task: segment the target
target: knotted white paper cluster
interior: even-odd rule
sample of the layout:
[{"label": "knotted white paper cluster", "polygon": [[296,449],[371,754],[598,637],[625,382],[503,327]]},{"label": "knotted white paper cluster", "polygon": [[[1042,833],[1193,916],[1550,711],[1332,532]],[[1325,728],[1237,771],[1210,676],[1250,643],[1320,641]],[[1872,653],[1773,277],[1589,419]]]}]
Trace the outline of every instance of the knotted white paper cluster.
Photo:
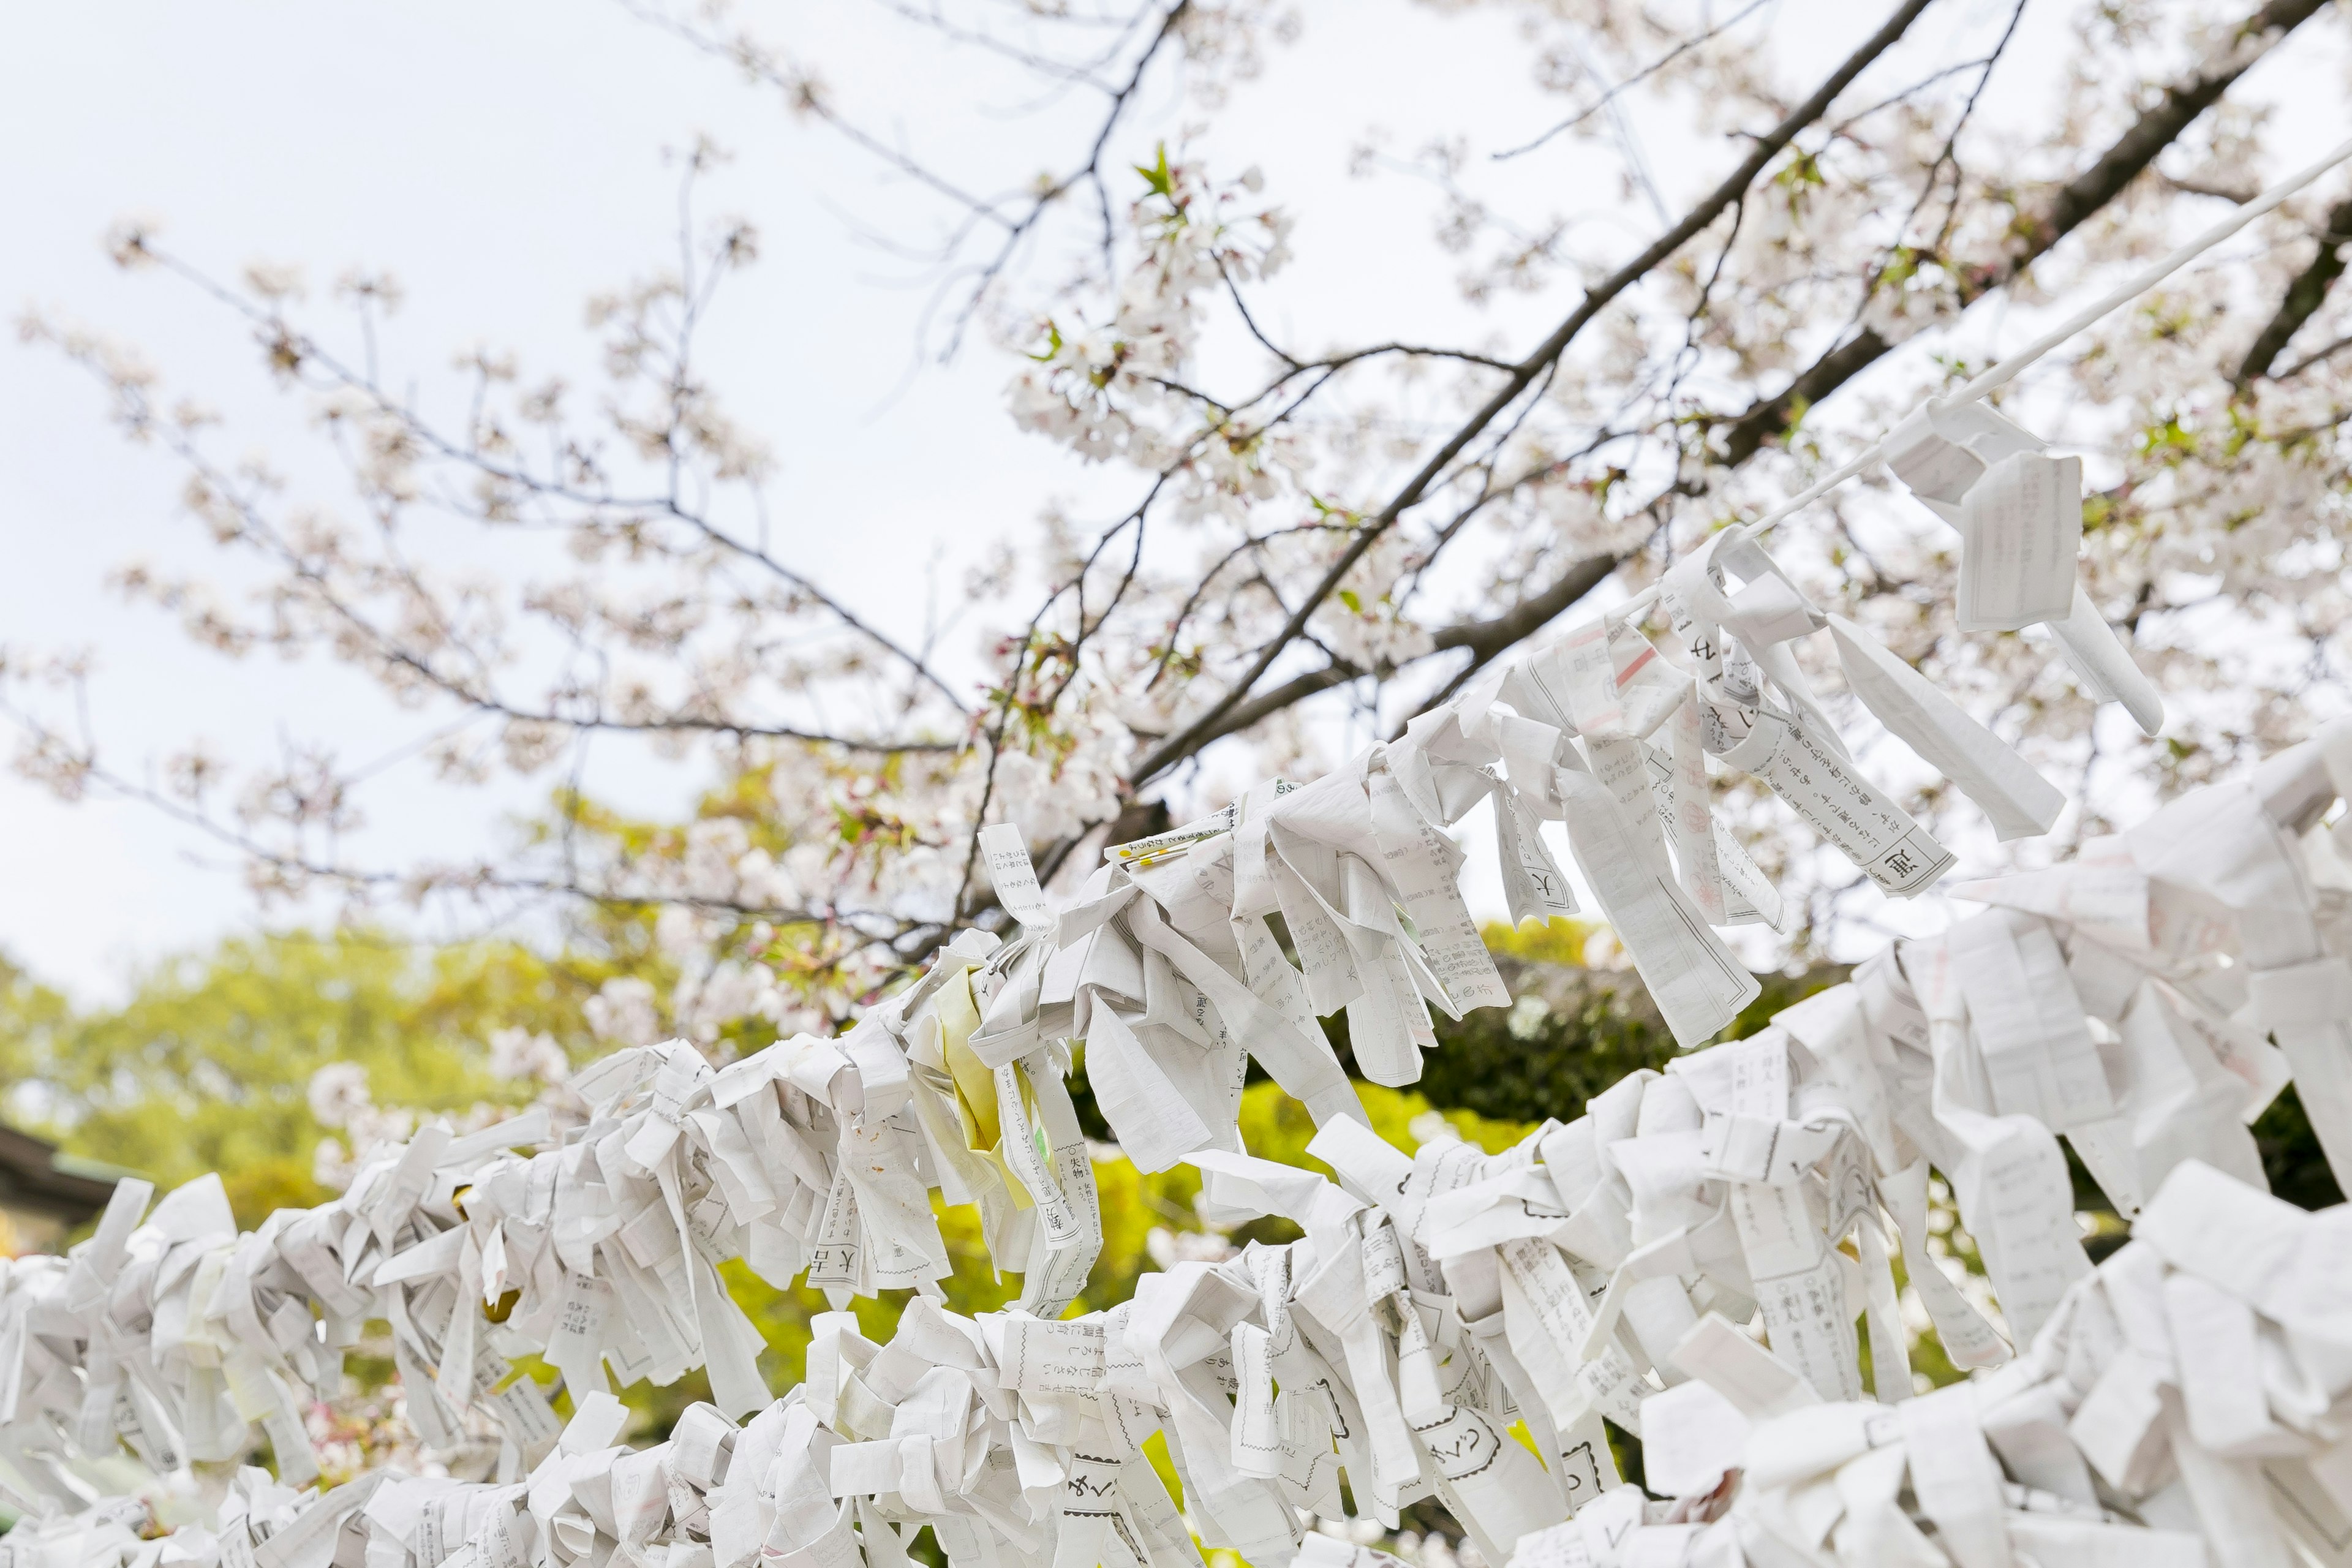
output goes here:
[{"label": "knotted white paper cluster", "polygon": [[[1539,825],[1557,822],[1682,1043],[1711,1038],[1759,990],[1712,928],[1779,916],[1773,891],[1706,808],[1707,759],[1754,770],[1894,892],[1926,887],[1950,858],[1854,772],[1783,646],[1817,618],[1754,548],[1729,535],[1668,597],[1699,667],[1685,671],[1636,633],[1596,623],[1465,691],[1322,781],[1265,784],[1208,819],[1121,847],[1058,906],[1006,829],[982,837],[1011,940],[969,931],[838,1040],[797,1037],[717,1069],[683,1043],[622,1052],[574,1077],[584,1119],[535,1112],[459,1140],[437,1126],[372,1158],[341,1199],[237,1235],[217,1177],[163,1198],[131,1182],[68,1259],[19,1259],[0,1280],[0,1486],[37,1515],[0,1542],[0,1563],[468,1568],[625,1562],[673,1568],[898,1568],[920,1527],[962,1568],[1174,1568],[1228,1546],[1261,1568],[1337,1552],[1303,1518],[1379,1519],[1434,1496],[1492,1562],[2003,1564],[2317,1547],[2352,1510],[2352,1465],[2335,1403],[2352,1374],[2352,1288],[2326,1259],[2341,1221],[2276,1212],[2244,1125],[2294,1078],[2340,1178],[2352,1165],[2352,879],[2317,818],[2352,783],[2352,742],[2332,733],[2048,870],[1968,887],[1989,912],[1887,952],[1752,1037],[1636,1074],[1498,1156],[1448,1143],[1404,1155],[1374,1137],[1317,1018],[1343,1011],[1365,1077],[1411,1083],[1443,1012],[1509,1001],[1458,889],[1462,854],[1444,829],[1490,797],[1515,914],[1574,908]],[[1065,1084],[1074,1042],[1121,1149],[1143,1169],[1196,1165],[1213,1219],[1287,1215],[1302,1239],[1145,1277],[1131,1302],[1065,1321],[1102,1243],[1093,1166]],[[442,1447],[470,1419],[503,1434],[497,1479],[479,1484],[373,1474],[319,1495],[299,1416],[369,1321],[387,1322],[418,1432]],[[717,1266],[738,1257],[769,1280],[825,1289],[804,1384],[775,1401]],[[939,1203],[976,1205],[995,1267],[1023,1276],[1015,1307],[968,1320],[942,1309]],[[1313,1113],[1332,1181],[1244,1152],[1235,1113],[1251,1057]],[[700,1364],[714,1393],[657,1448],[628,1451],[604,1376],[667,1382]],[[1927,1242],[1930,1168],[1948,1177],[1999,1297],[2007,1333],[1942,1272]],[[2152,1230],[2094,1275],[2075,1227],[2062,1136],[2116,1203]],[[1975,1383],[1914,1400],[1897,1258],[1921,1310]],[[242,1458],[260,1430],[278,1461],[199,1502],[185,1467]],[[858,1335],[852,1296],[916,1291],[888,1345]],[[566,1426],[507,1358],[531,1352],[561,1369],[578,1411]],[[1643,1438],[1651,1500],[1622,1483],[1605,1421]],[[2032,792],[1991,762],[1986,789],[2024,810]],[[1181,1487],[1181,1510],[1145,1451],[1156,1434]]]},{"label": "knotted white paper cluster", "polygon": [[2308,1215],[2190,1160],[2179,1165],[2141,1215],[2134,1240],[2070,1289],[2028,1352],[1969,1381],[1888,1406],[1828,1400],[1720,1318],[1708,1317],[1684,1340],[1676,1360],[1693,1379],[1644,1401],[1651,1486],[1685,1494],[1674,1506],[1643,1501],[1629,1488],[1605,1495],[1570,1522],[1519,1542],[1520,1568],[1828,1563],[1852,1568],[2000,1568],[2079,1563],[2157,1568],[2336,1563],[2352,1531],[2352,1335],[2344,1305],[2352,1285],[2352,1213]]}]

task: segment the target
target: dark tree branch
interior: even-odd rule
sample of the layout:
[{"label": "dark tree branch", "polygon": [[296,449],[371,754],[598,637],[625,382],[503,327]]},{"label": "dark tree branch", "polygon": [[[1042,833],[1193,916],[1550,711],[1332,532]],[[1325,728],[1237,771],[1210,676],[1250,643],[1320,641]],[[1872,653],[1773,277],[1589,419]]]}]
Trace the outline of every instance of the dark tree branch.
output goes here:
[{"label": "dark tree branch", "polygon": [[[1622,563],[1622,556],[1605,552],[1574,563],[1548,586],[1496,617],[1443,627],[1433,634],[1433,653],[1465,649],[1473,654],[1465,676],[1523,642],[1585,596]],[[1307,699],[1368,675],[1388,675],[1391,669],[1368,669],[1349,661],[1335,658],[1328,666],[1302,674],[1230,709],[1200,744],[1242,731]]]},{"label": "dark tree branch", "polygon": [[2272,379],[2284,381],[2352,346],[2352,336],[2345,336],[2324,345],[2276,372]]},{"label": "dark tree branch", "polygon": [[1474,654],[1474,667],[1487,662],[1531,637],[1596,588],[1626,559],[1621,554],[1605,552],[1574,563],[1543,590],[1525,599],[1497,617],[1442,628],[1433,638],[1438,649],[1467,648]]},{"label": "dark tree branch", "polygon": [[2242,386],[2266,374],[2299,329],[2317,311],[2347,264],[2341,249],[2352,237],[2352,198],[2347,198],[2333,208],[2319,237],[2318,249],[2310,264],[2292,281],[2275,314],[2256,337],[2237,371],[2234,380]]},{"label": "dark tree branch", "polygon": [[[2021,226],[2014,249],[2009,256],[1962,279],[1961,296],[1965,304],[2007,283],[2107,205],[2255,63],[2291,31],[2329,4],[2329,0],[2273,0],[2237,31],[2235,47],[2225,60],[2173,84],[2091,167],[2058,191],[2040,218]],[[1895,344],[1866,326],[1799,374],[1782,393],[1760,402],[1729,422],[1722,462],[1735,468],[1788,430],[1800,411],[1823,399],[1892,350]]]}]

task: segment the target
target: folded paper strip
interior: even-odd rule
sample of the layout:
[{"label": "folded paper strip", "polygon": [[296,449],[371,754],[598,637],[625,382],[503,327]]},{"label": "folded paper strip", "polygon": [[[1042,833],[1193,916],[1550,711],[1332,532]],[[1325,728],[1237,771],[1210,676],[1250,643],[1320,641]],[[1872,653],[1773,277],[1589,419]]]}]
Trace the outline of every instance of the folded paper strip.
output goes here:
[{"label": "folded paper strip", "polygon": [[[1069,898],[1049,898],[1008,830],[982,837],[1008,935],[967,931],[838,1039],[796,1037],[717,1068],[684,1043],[620,1051],[574,1078],[584,1118],[535,1111],[461,1138],[436,1125],[373,1155],[341,1197],[240,1235],[216,1177],[163,1197],[131,1181],[69,1257],[16,1259],[0,1278],[0,1489],[28,1516],[0,1542],[0,1565],[410,1568],[631,1563],[669,1568],[902,1568],[922,1527],[957,1568],[1179,1568],[1223,1547],[1261,1568],[1377,1560],[1301,1520],[1380,1520],[1434,1497],[1493,1564],[2119,1564],[2339,1563],[2352,1541],[2352,1214],[2304,1214],[2268,1196],[2247,1123],[2294,1080],[2340,1180],[2352,1171],[2352,876],[2321,818],[2352,779],[2352,737],[2332,732],[2042,870],[1954,889],[1985,908],[1937,937],[1899,942],[1754,1034],[1633,1075],[1498,1155],[1444,1142],[1406,1155],[1375,1137],[1318,1020],[1341,1012],[1363,1077],[1409,1084],[1445,1014],[1510,1001],[1463,899],[1452,825],[1489,798],[1517,913],[1574,907],[1540,825],[1562,821],[1574,858],[1683,1045],[1700,1047],[1758,994],[1716,928],[1778,915],[1772,890],[1706,808],[1707,759],[1760,775],[1892,892],[1918,891],[1951,858],[1859,773],[1780,645],[1831,625],[1736,541],[1671,600],[1696,667],[1601,624],[1505,668],[1321,781],[1265,784],[1203,821],[1110,851]],[[1103,1242],[1091,1155],[1064,1081],[1082,1044],[1088,1083],[1128,1158],[1197,1167],[1212,1219],[1286,1215],[1302,1238],[1146,1275],[1129,1302],[1067,1317]],[[428,1447],[488,1423],[503,1436],[494,1480],[372,1473],[321,1491],[302,1418],[368,1321],[388,1323],[411,1420]],[[768,1280],[824,1289],[803,1384],[776,1399],[718,1268],[736,1258]],[[1234,1124],[1251,1058],[1313,1114],[1327,1176],[1253,1157]],[[1023,1280],[1013,1307],[968,1319],[940,1304],[950,1262],[933,1205],[974,1204],[993,1265]],[[627,1448],[607,1380],[669,1382],[697,1366],[713,1393],[654,1448]],[[2094,1268],[2075,1226],[2064,1145],[2136,1224],[2135,1239]],[[1931,1170],[1948,1183],[1999,1306],[1948,1275],[1929,1239]],[[2037,782],[1937,719],[2004,809],[2047,826]],[[1906,1342],[1916,1319],[1971,1380],[1916,1397]],[[847,1305],[883,1289],[914,1292],[888,1343],[864,1338]],[[559,1368],[576,1411],[566,1423],[509,1357]],[[1894,707],[1922,697],[1837,622]],[[1643,1439],[1647,1493],[1620,1475],[1610,1427]],[[235,1468],[265,1442],[277,1471]]]}]

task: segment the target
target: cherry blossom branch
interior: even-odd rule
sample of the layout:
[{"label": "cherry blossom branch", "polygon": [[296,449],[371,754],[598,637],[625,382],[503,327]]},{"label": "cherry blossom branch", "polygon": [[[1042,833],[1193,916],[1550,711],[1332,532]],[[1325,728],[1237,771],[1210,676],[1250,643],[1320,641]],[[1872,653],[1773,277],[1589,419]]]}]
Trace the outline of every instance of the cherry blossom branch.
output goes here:
[{"label": "cherry blossom branch", "polygon": [[[582,489],[551,475],[542,477],[520,466],[499,462],[483,452],[477,441],[455,439],[388,394],[372,374],[351,367],[310,335],[295,331],[279,312],[263,310],[142,234],[127,241],[137,255],[190,283],[268,335],[274,355],[292,367],[323,372],[331,384],[362,395],[376,415],[397,422],[406,434],[434,454],[464,466],[499,483],[516,486],[540,498],[583,508],[659,513],[678,521],[715,545],[784,582],[855,633],[904,665],[961,714],[970,712],[965,702],[928,661],[853,612],[805,574],[714,523],[708,516],[683,504],[676,478],[665,496],[633,499]],[[925,744],[861,743],[878,750],[933,749]],[[756,728],[745,728],[744,733],[767,733]]]},{"label": "cherry blossom branch", "polygon": [[104,766],[88,729],[89,714],[76,674],[76,710],[84,732],[79,740],[67,737],[11,702],[0,700],[0,712],[16,724],[44,772],[77,795],[95,790],[154,810],[231,849],[244,861],[274,873],[277,890],[292,896],[313,883],[352,889],[394,889],[413,904],[440,894],[559,895],[624,912],[675,905],[744,920],[762,920],[775,925],[848,929],[866,944],[893,944],[936,922],[833,908],[790,908],[688,889],[599,886],[577,877],[559,879],[520,874],[486,862],[409,871],[356,868],[334,858],[324,858],[273,846],[202,809],[202,791],[186,790],[187,799],[142,784]]},{"label": "cherry blossom branch", "polygon": [[347,602],[331,583],[250,500],[233,476],[219,468],[184,432],[148,411],[131,416],[208,488],[217,500],[235,508],[243,523],[243,536],[263,546],[284,572],[313,591],[312,602],[327,609],[383,662],[402,668],[474,713],[569,731],[597,731],[634,734],[700,733],[807,742],[877,754],[956,752],[967,743],[961,741],[911,738],[879,740],[799,727],[683,712],[646,720],[620,719],[599,711],[583,713],[527,708],[463,682],[416,654]]},{"label": "cherry blossom branch", "polygon": [[[2084,175],[2062,189],[2033,232],[2031,252],[2012,259],[2003,277],[2011,277],[2105,205],[2264,50],[2318,8],[2301,0],[2278,0],[2238,31],[2239,47],[2228,63],[2176,84]],[[1232,688],[1225,700],[1148,754],[1132,774],[1139,784],[1216,739],[1249,727],[1305,699],[1356,678],[1362,671],[1337,665],[1302,674],[1255,698],[1241,697],[1273,661],[1263,649],[1247,677]],[[1526,635],[1530,635],[1606,577],[1624,557],[1603,552],[1579,562],[1559,578],[1551,590],[1526,603]],[[1274,653],[1303,629],[1307,615],[1361,552],[1360,547],[1327,575],[1321,591],[1302,610],[1294,610]],[[1492,401],[1474,420],[1483,424],[1500,410]],[[1822,395],[1851,376],[1851,372],[1821,387]],[[1733,467],[1756,448],[1728,454]],[[1471,671],[1494,655],[1474,659]],[[2013,13],[2003,46],[2015,28]]]},{"label": "cherry blossom branch", "polygon": [[[1961,279],[1963,304],[2011,281],[2065,237],[2107,205],[2260,58],[2296,27],[2324,8],[2329,0],[2273,0],[2234,32],[2229,53],[2170,86],[2091,167],[2059,189],[2037,221],[2021,226],[2009,255]],[[1733,468],[1790,427],[1800,411],[1818,403],[1895,348],[1895,342],[1865,326],[1795,376],[1787,387],[1727,422],[1720,461]]]},{"label": "cherry blossom branch", "polygon": [[1584,326],[1617,298],[1746,195],[1758,174],[1805,128],[1818,120],[1842,90],[1899,39],[1932,0],[1907,0],[1798,108],[1760,138],[1729,175],[1664,235],[1592,289],[1554,332],[1517,364],[1484,405],[1438,447],[1413,476],[1379,510],[1227,692],[1181,732],[1147,753],[1129,773],[1139,786],[1200,749],[1226,715],[1248,700],[1251,689],[1298,637],[1308,618],[1381,536],[1427,493],[1432,483],[1457,456],[1557,362]]}]

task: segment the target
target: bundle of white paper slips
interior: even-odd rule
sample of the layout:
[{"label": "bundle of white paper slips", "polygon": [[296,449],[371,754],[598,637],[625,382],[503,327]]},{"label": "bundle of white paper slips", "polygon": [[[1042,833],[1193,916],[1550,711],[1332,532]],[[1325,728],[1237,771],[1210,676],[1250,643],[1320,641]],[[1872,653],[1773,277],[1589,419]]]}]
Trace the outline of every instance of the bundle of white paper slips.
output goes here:
[{"label": "bundle of white paper slips", "polygon": [[[1359,1069],[1384,1084],[1414,1080],[1432,1016],[1509,1001],[1460,892],[1452,824],[1490,796],[1515,915],[1572,908],[1538,825],[1560,819],[1591,887],[1685,1046],[1711,1038],[1759,990],[1712,927],[1775,914],[1771,890],[1707,809],[1708,756],[1761,776],[1893,893],[1925,888],[1951,858],[1854,770],[1785,650],[1822,620],[1744,538],[1730,535],[1666,590],[1687,648],[1669,657],[1622,624],[1582,626],[1312,784],[1265,784],[1205,821],[1112,850],[1070,900],[1048,900],[1009,828],[982,834],[1011,939],[969,931],[840,1039],[797,1037],[717,1069],[684,1043],[622,1051],[577,1076],[584,1121],[534,1111],[461,1139],[436,1126],[372,1157],[341,1198],[239,1236],[216,1177],[163,1198],[131,1181],[68,1258],[16,1259],[0,1280],[0,1488],[30,1516],[0,1542],[0,1563],[508,1568],[534,1564],[900,1568],[920,1526],[960,1568],[1176,1568],[1228,1547],[1259,1568],[1355,1553],[1301,1517],[1380,1519],[1433,1495],[1494,1564],[2111,1563],[2342,1562],[2352,1546],[2352,1219],[2270,1199],[2247,1124],[2292,1078],[2340,1180],[2352,1166],[2352,878],[2319,818],[2352,784],[2352,728],[2336,730],[2046,870],[1957,889],[1990,911],[1886,952],[1754,1036],[1638,1073],[1499,1156],[1444,1142],[1409,1157],[1373,1136],[1317,1017],[1344,1010]],[[1091,1159],[1064,1081],[1077,1042],[1096,1099],[1127,1156],[1146,1170],[1196,1165],[1212,1220],[1286,1215],[1304,1239],[1145,1276],[1129,1303],[1063,1321],[1102,1244]],[[487,1415],[505,1435],[496,1482],[368,1474],[320,1494],[300,1412],[341,1385],[342,1352],[373,1321],[388,1323],[415,1430],[436,1447]],[[2048,822],[2029,770],[1917,677],[1837,623],[1847,673],[1871,707],[1991,810]],[[803,1385],[774,1400],[716,1266],[739,1256],[765,1279],[826,1289]],[[1330,1179],[1248,1155],[1235,1118],[1250,1057],[1313,1112]],[[977,1205],[995,1267],[1023,1276],[1016,1307],[967,1320],[938,1304],[950,1263],[933,1202]],[[628,1450],[604,1376],[667,1382],[699,1364],[714,1391],[656,1448]],[[1990,1322],[1928,1251],[1930,1167],[1948,1180],[2007,1322]],[[2078,1235],[2062,1135],[2138,1235],[2095,1271]],[[1965,1384],[1912,1398],[1895,1256]],[[1940,429],[1939,492],[1961,499],[2016,467]],[[888,1345],[856,1332],[852,1296],[915,1289]],[[566,1426],[506,1357],[531,1352],[561,1369],[577,1411]],[[1642,1437],[1647,1491],[1622,1484],[1602,1420]],[[278,1469],[228,1472],[259,1426]],[[1142,1448],[1157,1432],[1181,1486],[1181,1511]]]}]

